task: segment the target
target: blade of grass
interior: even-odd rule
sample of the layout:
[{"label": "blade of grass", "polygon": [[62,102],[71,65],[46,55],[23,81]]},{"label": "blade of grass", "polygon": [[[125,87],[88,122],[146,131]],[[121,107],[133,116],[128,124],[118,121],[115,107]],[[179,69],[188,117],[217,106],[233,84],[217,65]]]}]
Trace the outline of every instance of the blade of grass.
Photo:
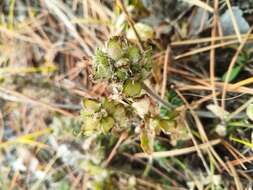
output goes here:
[{"label": "blade of grass", "polygon": [[[215,50],[213,47],[210,51],[210,65],[209,69],[210,75],[210,80],[214,104],[218,107],[219,106],[218,103],[216,95],[216,89],[215,72],[215,66],[216,68],[215,59]],[[218,7],[219,3],[218,0],[215,0],[214,3],[214,10],[215,10],[213,22],[212,27],[212,31],[211,33],[212,37],[211,46],[214,46],[215,44],[215,39],[217,35],[217,27],[218,19],[217,15]]]},{"label": "blade of grass", "polygon": [[18,144],[24,144],[32,146],[45,147],[47,147],[47,145],[43,143],[37,142],[34,140],[32,139],[34,139],[41,136],[48,134],[51,132],[51,129],[47,128],[46,129],[32,133],[21,136],[11,140],[9,140],[5,142],[0,143],[0,149],[2,149],[6,148],[11,145]]},{"label": "blade of grass", "polygon": [[189,56],[194,55],[208,51],[211,51],[209,50],[214,49],[222,47],[231,45],[239,43],[238,42],[238,40],[233,40],[223,43],[221,43],[217,44],[204,47],[192,50],[188,52],[184,53],[180,55],[175,56],[175,60],[178,60]]},{"label": "blade of grass", "polygon": [[231,172],[235,182],[236,188],[238,190],[243,190],[243,187],[240,181],[240,179],[233,165],[229,162],[227,162],[228,164],[228,166]]},{"label": "blade of grass", "polygon": [[232,23],[236,34],[239,42],[241,43],[242,42],[242,38],[240,32],[235,16],[232,10],[232,9],[231,5],[230,0],[225,0],[229,11],[229,13],[231,17]]},{"label": "blade of grass", "polygon": [[250,148],[253,148],[253,144],[250,142],[242,140],[237,138],[231,137],[230,139],[233,141],[237,142],[246,146]]},{"label": "blade of grass", "polygon": [[62,114],[69,117],[73,117],[74,115],[71,113],[62,109],[58,108],[47,103],[36,100],[30,97],[28,97],[18,92],[3,88],[4,87],[0,87],[0,91],[4,92],[3,93],[8,95],[9,94],[17,98],[17,101],[20,101],[25,103],[29,103],[37,105],[42,106],[48,109]]},{"label": "blade of grass", "polygon": [[14,14],[15,0],[10,0],[9,10],[8,23],[8,28],[11,30],[13,30],[14,22]]},{"label": "blade of grass", "polygon": [[[188,45],[192,45],[202,43],[208,43],[212,41],[213,40],[218,41],[222,40],[220,41],[233,40],[237,38],[237,36],[235,35],[230,35],[228,36],[218,36],[214,39],[210,38],[212,37],[200,38],[187,40],[181,41],[172,42],[171,45],[172,46],[177,46]],[[248,34],[241,34],[243,40],[247,35]],[[249,39],[252,39],[253,37],[252,33],[250,36],[249,34]]]},{"label": "blade of grass", "polygon": [[[248,31],[247,35],[238,48],[229,65],[226,77],[224,83],[224,85],[222,91],[222,97],[221,106],[223,109],[224,110],[226,109],[225,100],[226,99],[227,87],[228,82],[233,69],[242,50],[247,41],[249,36],[252,31],[253,27],[250,27],[252,28]],[[223,120],[225,116],[224,117],[224,112],[223,115]]]},{"label": "blade of grass", "polygon": [[199,0],[182,0],[190,4],[197,6],[206,10],[212,13],[214,12],[214,9],[206,3],[203,2]]},{"label": "blade of grass", "polygon": [[[133,156],[140,158],[149,158],[151,155],[154,158],[174,157],[177,156],[189,154],[197,151],[197,148],[194,146],[190,147],[184,148],[181,149],[178,149],[167,151],[154,152],[150,155],[145,153],[137,153]],[[213,146],[217,145],[221,143],[221,140],[219,139],[215,139],[217,140],[212,140],[206,143],[205,143],[198,145],[198,148],[202,150],[207,149],[209,145]]]}]

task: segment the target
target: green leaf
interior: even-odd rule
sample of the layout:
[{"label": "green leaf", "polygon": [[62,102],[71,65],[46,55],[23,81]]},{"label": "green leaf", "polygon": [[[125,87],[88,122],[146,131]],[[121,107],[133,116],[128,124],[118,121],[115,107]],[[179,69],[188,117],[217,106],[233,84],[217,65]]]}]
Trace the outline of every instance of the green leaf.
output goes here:
[{"label": "green leaf", "polygon": [[114,119],[111,117],[104,117],[106,118],[102,118],[100,122],[101,129],[104,134],[108,133],[109,132],[112,127],[113,129],[114,123]]},{"label": "green leaf", "polygon": [[153,152],[154,137],[150,134],[148,130],[143,130],[140,135],[141,146],[144,152],[150,154]]},{"label": "green leaf", "polygon": [[84,99],[83,102],[84,109],[93,114],[94,113],[98,111],[99,111],[99,110],[101,106],[102,105],[98,102],[94,100],[88,99]]},{"label": "green leaf", "polygon": [[121,105],[117,105],[114,114],[113,112],[113,116],[116,122],[118,123],[119,127],[124,128],[128,127],[127,126],[127,118],[125,108]]},{"label": "green leaf", "polygon": [[140,95],[142,88],[142,86],[140,82],[132,81],[133,80],[128,80],[128,82],[127,80],[123,86],[123,94],[129,97],[135,97],[139,95]]},{"label": "green leaf", "polygon": [[112,115],[115,111],[117,103],[115,101],[111,100],[110,100],[107,98],[106,97],[103,101],[102,105],[104,109],[105,109],[108,114]]},{"label": "green leaf", "polygon": [[[232,70],[228,79],[228,82],[231,82],[236,79],[236,78],[239,74],[241,72],[242,66],[235,66]],[[226,71],[222,77],[222,81],[225,81],[228,73]]]},{"label": "green leaf", "polygon": [[145,115],[148,114],[150,106],[150,102],[149,98],[142,98],[139,100],[135,101],[132,105],[132,106],[136,111],[138,115],[142,118],[144,118]]},{"label": "green leaf", "polygon": [[170,120],[158,118],[153,118],[152,120],[151,118],[150,124],[150,128],[154,128],[156,130],[160,130],[158,131],[162,130],[165,133],[170,133],[176,126],[176,122],[174,120]]},{"label": "green leaf", "polygon": [[84,119],[84,133],[83,131],[84,135],[85,135],[89,136],[93,134],[98,132],[100,129],[100,121],[96,118],[91,117],[87,117],[85,118]]}]

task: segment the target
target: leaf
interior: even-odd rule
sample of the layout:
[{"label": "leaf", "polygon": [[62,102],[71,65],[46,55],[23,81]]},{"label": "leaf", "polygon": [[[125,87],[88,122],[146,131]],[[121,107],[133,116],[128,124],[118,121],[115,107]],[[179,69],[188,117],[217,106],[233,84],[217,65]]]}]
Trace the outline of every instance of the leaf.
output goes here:
[{"label": "leaf", "polygon": [[115,112],[116,108],[116,102],[112,100],[110,100],[107,98],[106,97],[103,101],[102,106],[106,111],[107,113],[111,115]]},{"label": "leaf", "polygon": [[163,131],[163,132],[167,133],[169,132],[176,127],[176,122],[174,120],[170,120],[160,119],[159,122],[159,126]]},{"label": "leaf", "polygon": [[[232,70],[228,79],[228,82],[231,82],[236,79],[236,78],[239,74],[241,72],[242,66],[235,66]],[[228,73],[226,71],[222,77],[222,81],[225,81]]]},{"label": "leaf", "polygon": [[140,82],[132,81],[133,80],[128,80],[128,82],[127,80],[123,86],[123,94],[129,97],[135,97],[139,95],[140,95],[142,88],[142,86]]},{"label": "leaf", "polygon": [[100,123],[98,119],[97,118],[89,117],[85,117],[84,120],[84,128],[83,126],[84,131],[83,134],[89,136],[100,131]]},{"label": "leaf", "polygon": [[153,118],[152,120],[151,118],[150,124],[150,128],[152,128],[156,130],[161,131],[161,130],[165,133],[169,134],[172,130],[174,130],[176,126],[176,122],[174,120],[170,120],[158,118]]},{"label": "leaf", "polygon": [[142,118],[144,118],[145,115],[148,114],[150,105],[150,100],[147,98],[143,98],[139,100],[138,100],[132,104],[132,106],[136,111],[138,115]]},{"label": "leaf", "polygon": [[123,128],[127,127],[127,118],[125,108],[121,105],[117,105],[113,114],[113,116],[116,122],[118,123],[119,127]]},{"label": "leaf", "polygon": [[253,104],[251,104],[247,107],[246,112],[246,113],[250,120],[253,121]]},{"label": "leaf", "polygon": [[140,135],[141,146],[144,152],[150,154],[153,152],[153,148],[154,136],[150,134],[147,130],[143,130]]},{"label": "leaf", "polygon": [[92,114],[98,111],[99,111],[99,110],[101,106],[102,105],[98,102],[94,100],[88,99],[84,99],[83,102],[84,109],[91,113]]},{"label": "leaf", "polygon": [[100,122],[100,126],[103,133],[105,134],[109,132],[112,127],[113,129],[114,123],[114,119],[111,117],[104,117],[106,118],[102,118]]}]

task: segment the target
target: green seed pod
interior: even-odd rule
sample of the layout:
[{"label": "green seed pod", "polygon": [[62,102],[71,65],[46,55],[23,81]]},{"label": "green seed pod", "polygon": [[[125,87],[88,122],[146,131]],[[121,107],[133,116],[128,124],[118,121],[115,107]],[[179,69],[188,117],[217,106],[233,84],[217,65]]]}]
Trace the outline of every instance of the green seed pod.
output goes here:
[{"label": "green seed pod", "polygon": [[117,38],[119,37],[114,37],[110,39],[107,44],[107,52],[109,57],[116,61],[121,58],[124,54],[124,50],[123,52],[122,45],[120,39]]},{"label": "green seed pod", "polygon": [[128,49],[128,57],[133,63],[137,63],[141,58],[141,56],[140,52],[138,48],[134,46],[130,46]]},{"label": "green seed pod", "polygon": [[118,61],[116,61],[114,65],[116,65],[114,66],[118,68],[121,67],[125,67],[130,65],[130,62],[128,58],[123,58],[119,59]]},{"label": "green seed pod", "polygon": [[135,97],[139,95],[140,95],[142,88],[142,87],[141,83],[136,81],[130,80],[129,80],[125,82],[123,86],[123,94],[129,97]]},{"label": "green seed pod", "polygon": [[95,54],[95,60],[93,64],[93,69],[94,79],[107,79],[107,80],[111,78],[113,74],[113,68],[109,58],[105,53],[100,50],[97,50]]},{"label": "green seed pod", "polygon": [[117,70],[115,74],[116,78],[120,81],[124,81],[128,79],[129,77],[128,71],[124,68],[121,68]]}]

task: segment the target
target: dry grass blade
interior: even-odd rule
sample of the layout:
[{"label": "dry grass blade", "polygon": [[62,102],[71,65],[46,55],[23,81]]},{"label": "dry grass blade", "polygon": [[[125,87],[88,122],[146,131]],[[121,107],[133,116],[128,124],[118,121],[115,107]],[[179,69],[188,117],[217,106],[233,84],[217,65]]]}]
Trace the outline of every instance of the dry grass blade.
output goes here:
[{"label": "dry grass blade", "polygon": [[233,165],[229,162],[227,162],[228,164],[228,166],[231,171],[232,175],[234,178],[237,190],[243,190],[243,187],[240,181],[240,179]]},{"label": "dry grass blade", "polygon": [[8,148],[8,146],[16,144],[23,144],[32,146],[36,146],[42,148],[48,147],[47,146],[47,145],[43,143],[37,142],[34,139],[43,135],[45,135],[51,133],[51,129],[47,128],[49,129],[46,129],[36,132],[24,135],[11,140],[9,140],[5,142],[1,142],[0,145],[0,149],[7,148]]},{"label": "dry grass blade", "polygon": [[[56,161],[58,157],[56,154],[50,161],[47,165],[44,170],[44,173],[47,173],[45,174],[49,173],[49,172],[52,168],[53,165]],[[31,188],[31,190],[35,190],[39,189],[39,188],[41,184],[45,179],[47,175],[45,175],[44,178],[42,178],[35,183]]]},{"label": "dry grass blade", "polygon": [[167,81],[168,69],[168,65],[171,64],[172,59],[171,56],[171,48],[169,47],[168,46],[165,54],[164,64],[163,71],[163,79],[161,93],[161,98],[164,99],[166,90]]},{"label": "dry grass blade", "polygon": [[[250,33],[251,33],[253,28],[251,28],[248,32],[246,37],[242,42],[238,48],[229,65],[229,66],[226,77],[225,79],[223,88],[222,93],[222,101],[221,105],[224,111],[226,109],[225,104],[226,95],[227,87],[228,82],[233,69],[236,63],[240,53],[241,52],[249,37]],[[223,117],[224,119],[224,114]]]},{"label": "dry grass blade", "polygon": [[128,137],[128,133],[127,132],[123,132],[120,137],[113,149],[106,160],[102,165],[104,166],[102,167],[106,167],[111,161],[116,154],[116,152],[121,143]]},{"label": "dry grass blade", "polygon": [[205,3],[200,0],[184,0],[184,1],[193,5],[195,5],[208,11],[212,13],[214,12],[213,8],[206,3]]},{"label": "dry grass blade", "polygon": [[15,91],[14,91],[0,87],[0,92],[1,90],[4,94],[8,94],[11,95],[15,98],[14,101],[20,101],[25,103],[29,103],[37,105],[42,106],[48,109],[62,114],[69,117],[73,117],[74,115],[71,113],[62,109],[58,108],[47,103],[42,102],[34,99],[30,97],[28,97],[22,94]]},{"label": "dry grass blade", "polygon": [[134,22],[128,13],[127,9],[126,8],[123,0],[116,0],[116,1],[120,6],[122,10],[126,16],[127,20],[129,24],[133,30],[138,42],[138,44],[140,48],[143,52],[144,49],[144,46],[143,46],[141,38],[136,29],[134,25]]},{"label": "dry grass blade", "polygon": [[[193,109],[189,104],[182,94],[177,90],[176,91],[176,92],[181,99],[182,99],[186,106],[189,110],[192,115],[198,130],[201,138],[202,142],[207,143],[209,142],[207,135],[201,122],[195,111]],[[213,161],[219,171],[221,171],[221,168],[216,164],[215,159],[224,167],[227,171],[229,174],[230,172],[226,165],[220,157],[213,148],[212,146],[209,146],[207,150],[211,160]],[[215,157],[215,158],[216,159],[212,158]]]},{"label": "dry grass blade", "polygon": [[229,115],[226,119],[226,121],[228,121],[232,119],[238,114],[242,112],[244,110],[253,102],[253,98],[250,98],[250,99],[238,108],[233,112],[229,114]]},{"label": "dry grass blade", "polygon": [[69,30],[70,34],[71,35],[80,42],[80,44],[84,49],[88,56],[92,56],[93,54],[90,48],[84,41],[80,36],[77,31],[75,27],[71,22],[66,14],[65,12],[64,14],[64,10],[66,11],[68,10],[61,2],[57,0],[55,1],[45,0],[45,3],[49,9],[50,10],[59,17],[59,18]]},{"label": "dry grass blade", "polygon": [[[175,46],[190,45],[198,44],[203,43],[208,43],[214,40],[216,41],[222,41],[233,40],[237,38],[237,36],[235,35],[231,35],[227,36],[218,36],[214,39],[212,37],[200,38],[187,40],[181,41],[172,42],[171,45],[171,46]],[[246,39],[244,38],[248,35],[246,34],[242,34],[242,39]],[[248,39],[252,39],[253,35],[251,35],[253,34],[249,35]]]},{"label": "dry grass blade", "polygon": [[[168,151],[153,152],[151,155],[144,153],[138,153],[134,155],[135,157],[144,158],[149,158],[150,156],[154,158],[172,157],[177,156],[193,153],[192,152],[197,152],[197,148],[195,146],[191,146],[193,147],[190,147],[179,149]],[[206,149],[210,146],[215,146],[222,142],[221,141],[220,139],[215,139],[217,140],[212,140],[207,143],[205,143],[198,145],[198,148],[202,150]]]},{"label": "dry grass blade", "polygon": [[226,3],[228,7],[229,11],[232,21],[233,26],[236,34],[239,41],[240,42],[242,42],[242,38],[240,32],[236,19],[231,6],[230,0],[226,0]]},{"label": "dry grass blade", "polygon": [[251,77],[246,79],[245,79],[238,82],[232,85],[232,86],[234,89],[238,89],[240,87],[251,84],[253,83],[253,77]]},{"label": "dry grass blade", "polygon": [[175,56],[175,60],[178,60],[189,56],[194,55],[208,51],[211,51],[209,50],[214,49],[222,47],[231,45],[239,43],[238,42],[238,40],[232,40],[227,42],[226,42],[208,46],[192,50],[188,52],[184,53],[180,55]]},{"label": "dry grass blade", "polygon": [[[213,101],[216,106],[218,106],[218,103],[216,95],[216,90],[215,85],[216,87],[215,74],[215,50],[213,47],[210,52],[210,66],[209,70],[210,74],[210,79],[212,91],[213,97]],[[215,12],[213,21],[212,32],[212,37],[211,46],[214,46],[215,44],[215,40],[217,33],[217,32],[218,14],[217,16],[218,7],[219,3],[218,0],[215,0],[214,2],[214,6]]]}]

